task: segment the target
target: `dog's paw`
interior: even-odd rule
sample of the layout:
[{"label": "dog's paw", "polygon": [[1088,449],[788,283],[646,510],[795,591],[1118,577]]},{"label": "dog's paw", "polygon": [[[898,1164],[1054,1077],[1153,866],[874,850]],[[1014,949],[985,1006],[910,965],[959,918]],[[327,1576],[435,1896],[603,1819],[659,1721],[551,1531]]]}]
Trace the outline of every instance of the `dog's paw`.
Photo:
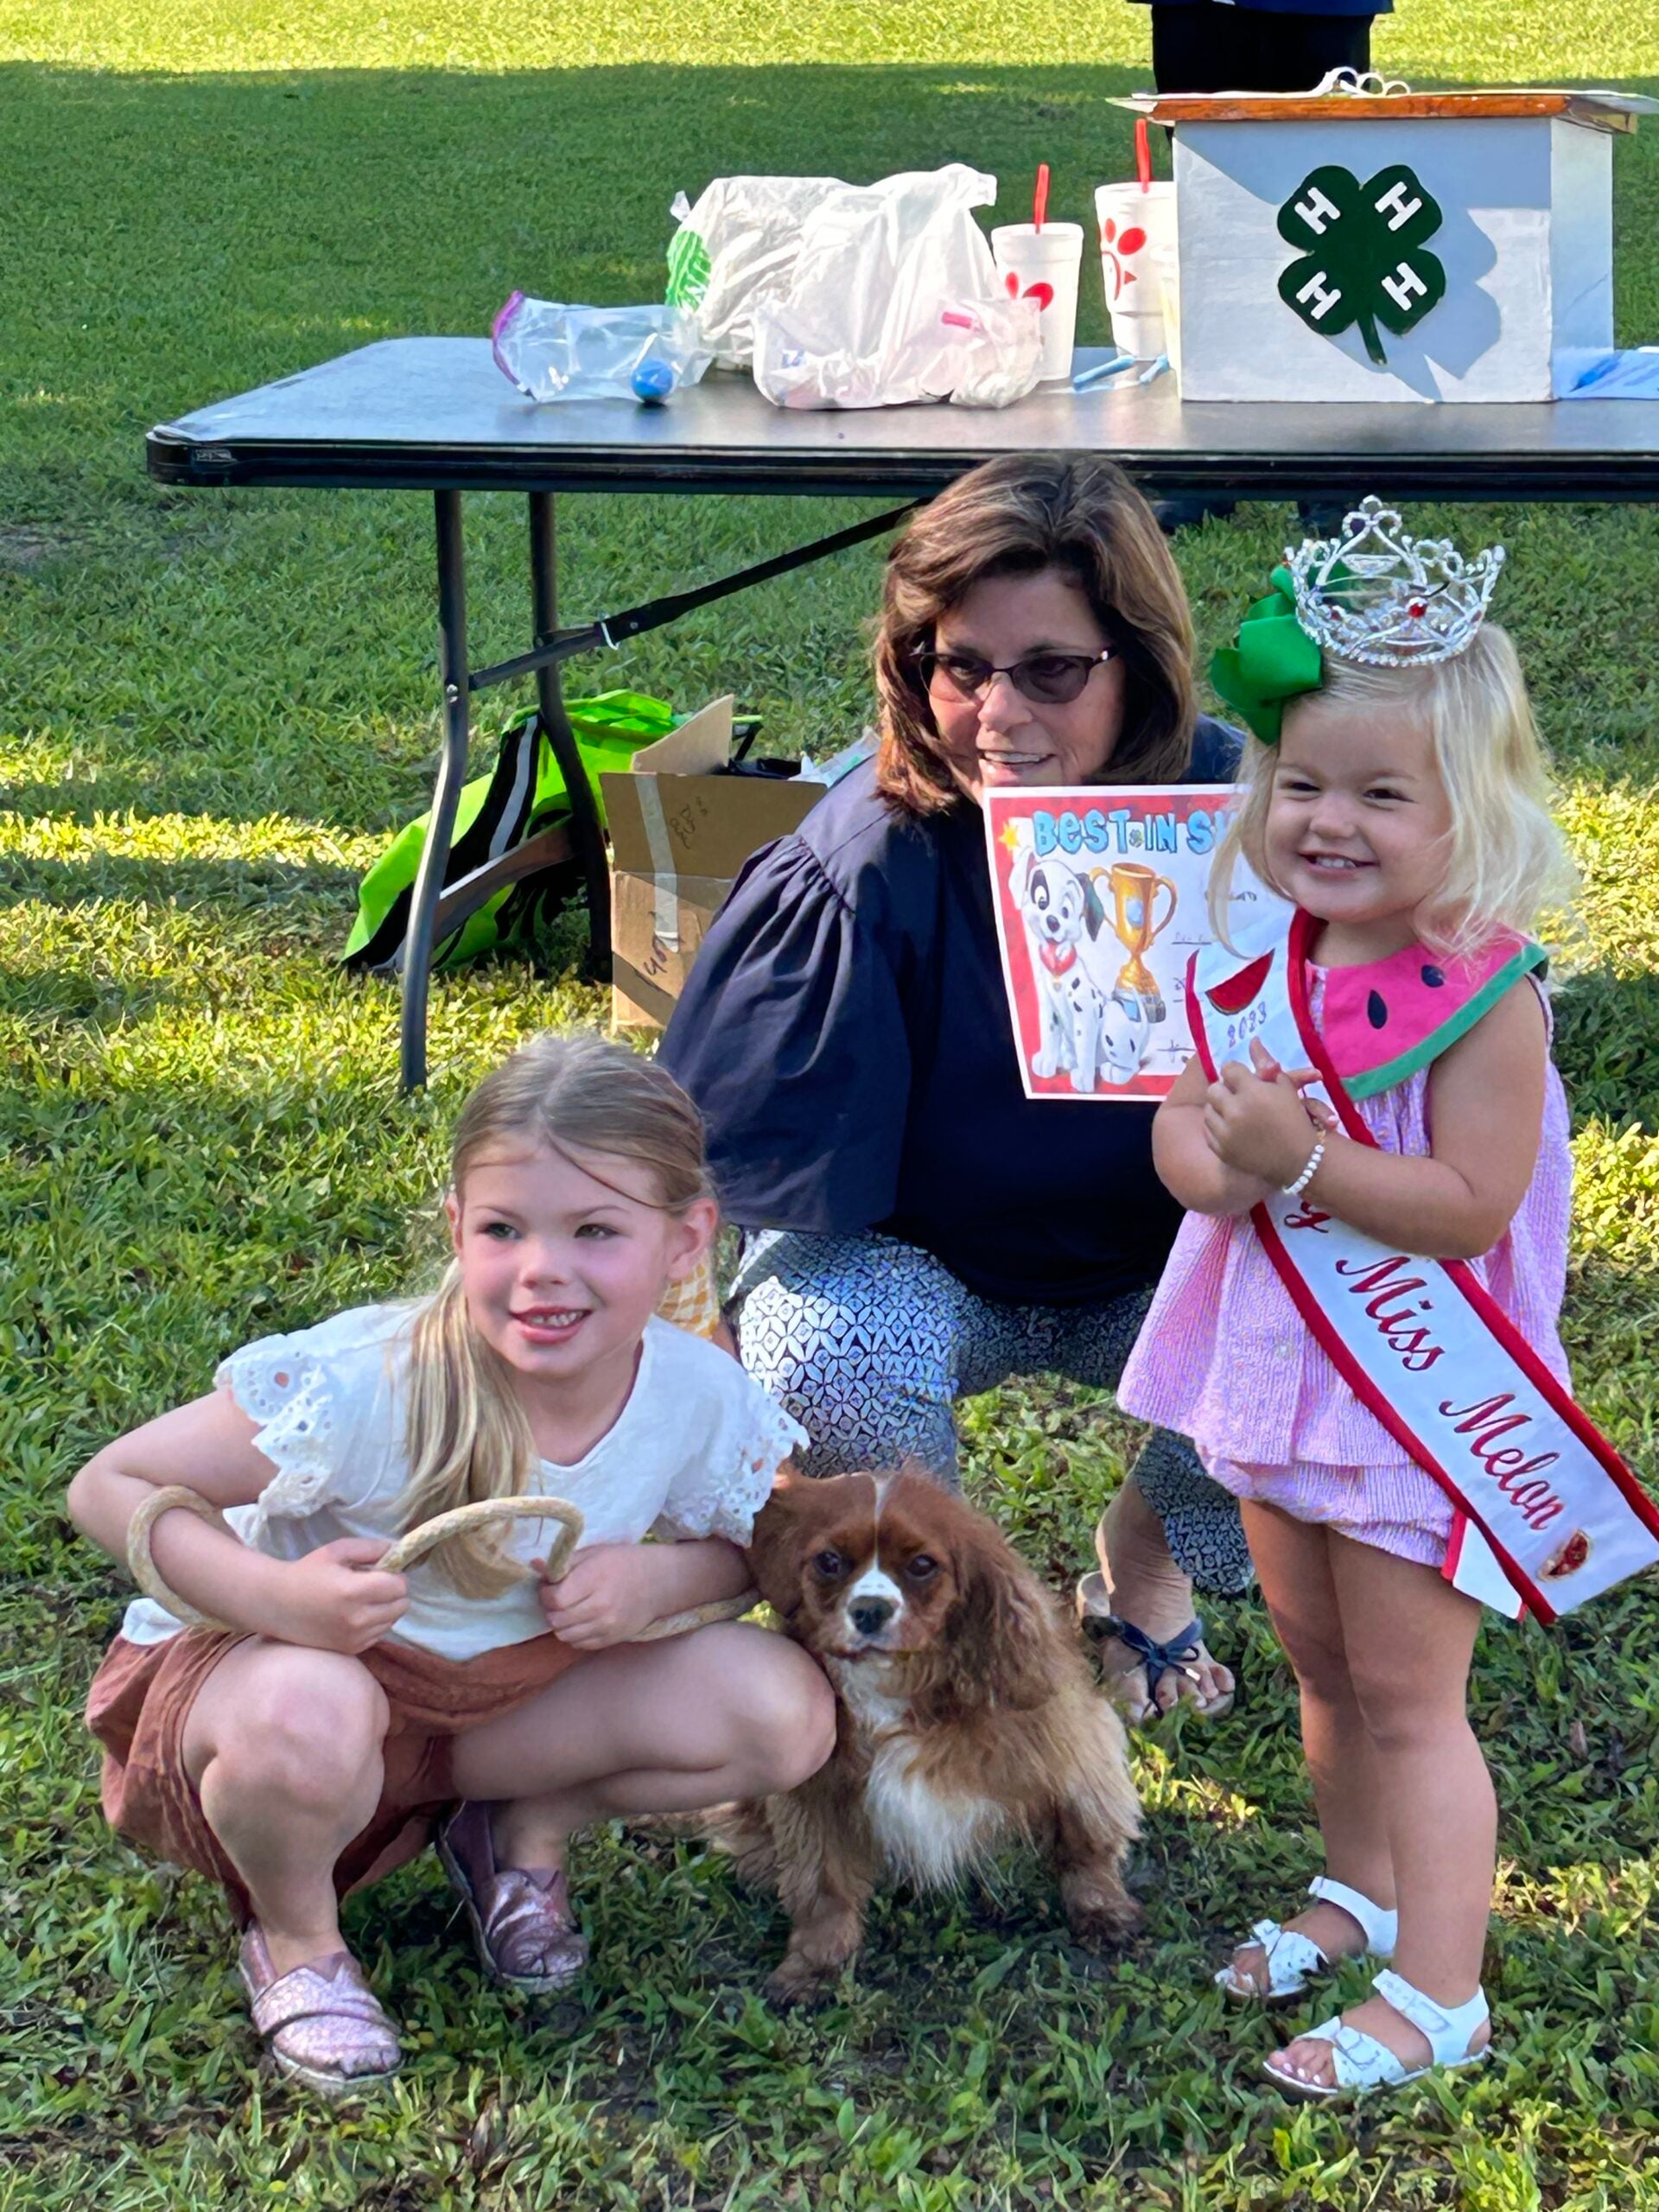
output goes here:
[{"label": "dog's paw", "polygon": [[1068,1901],[1066,1917],[1071,1934],[1079,1944],[1096,1949],[1110,1949],[1126,1944],[1140,1929],[1143,1917],[1141,1905],[1125,1891],[1113,1896],[1096,1895]]},{"label": "dog's paw", "polygon": [[784,1963],[766,1980],[765,1993],[769,2003],[778,2009],[808,2009],[826,2002],[836,1978],[836,1970],[817,1968],[804,1960],[785,1958]]}]

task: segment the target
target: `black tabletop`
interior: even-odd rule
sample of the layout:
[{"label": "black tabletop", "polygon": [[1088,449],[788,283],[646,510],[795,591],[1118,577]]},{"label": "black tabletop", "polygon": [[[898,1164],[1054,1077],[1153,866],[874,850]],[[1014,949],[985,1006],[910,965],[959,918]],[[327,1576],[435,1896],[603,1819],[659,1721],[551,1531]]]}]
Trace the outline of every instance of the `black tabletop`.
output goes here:
[{"label": "black tabletop", "polygon": [[[1145,386],[1120,379],[1090,391],[1042,391],[1004,410],[918,405],[856,411],[791,411],[772,407],[746,376],[715,372],[661,409],[619,401],[536,404],[521,397],[493,364],[487,340],[415,337],[382,341],[156,428],[146,441],[149,474],[172,485],[929,495],[976,463],[1012,450],[1090,451],[1111,454],[1152,494],[1200,492],[1243,497],[1347,498],[1364,490],[1391,497],[1616,501],[1659,501],[1659,402],[1592,400],[1506,404],[1181,404],[1169,373]],[[1106,356],[1081,352],[1079,367]]]}]

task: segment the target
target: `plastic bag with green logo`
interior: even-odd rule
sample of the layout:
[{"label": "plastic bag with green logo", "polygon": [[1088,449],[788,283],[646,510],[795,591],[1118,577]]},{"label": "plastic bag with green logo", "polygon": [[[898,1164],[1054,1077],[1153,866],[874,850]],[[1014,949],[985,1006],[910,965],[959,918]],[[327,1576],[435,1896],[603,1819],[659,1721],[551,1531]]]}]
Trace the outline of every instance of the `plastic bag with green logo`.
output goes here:
[{"label": "plastic bag with green logo", "polygon": [[[569,816],[565,779],[533,713],[505,727],[493,770],[462,786],[444,881],[447,887]],[[355,922],[342,957],[343,964],[358,970],[400,968],[416,877],[430,813],[405,827],[363,880]],[[436,949],[434,969],[452,968],[493,950],[531,944],[539,927],[580,887],[576,865],[571,861],[508,885],[464,920]],[[666,734],[683,719],[658,699],[620,690],[563,702],[602,819],[599,773],[628,767],[634,753]]]},{"label": "plastic bag with green logo", "polygon": [[740,175],[714,179],[692,206],[679,194],[671,210],[680,226],[667,250],[669,275],[666,304],[696,315],[703,342],[722,368],[749,368],[753,351],[752,314],[756,300],[780,298],[791,288],[803,224],[829,194],[847,188],[836,178]]}]

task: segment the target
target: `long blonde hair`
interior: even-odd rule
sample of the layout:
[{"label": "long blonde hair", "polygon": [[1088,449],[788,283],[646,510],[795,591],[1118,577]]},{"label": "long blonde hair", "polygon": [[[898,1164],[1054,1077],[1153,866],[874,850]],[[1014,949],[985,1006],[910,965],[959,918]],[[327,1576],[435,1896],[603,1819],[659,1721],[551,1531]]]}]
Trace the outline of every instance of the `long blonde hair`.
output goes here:
[{"label": "long blonde hair", "polygon": [[[667,1072],[626,1048],[594,1037],[547,1032],[531,1039],[477,1085],[461,1110],[451,1148],[450,1189],[458,1200],[473,1166],[510,1146],[604,1155],[650,1169],[662,1210],[677,1214],[711,1194],[698,1109]],[[405,1448],[411,1472],[398,1504],[404,1529],[413,1528],[464,1503],[520,1495],[537,1459],[533,1440],[505,1363],[470,1324],[458,1262],[452,1260],[437,1290],[416,1307],[410,1334]],[[515,1579],[496,1540],[487,1535],[454,1539],[429,1555],[463,1596],[493,1597]]]},{"label": "long blonde hair", "polygon": [[[1452,826],[1445,874],[1433,898],[1414,918],[1418,935],[1429,948],[1446,957],[1467,957],[1501,931],[1530,932],[1544,905],[1569,902],[1576,878],[1554,817],[1548,763],[1513,643],[1503,628],[1486,623],[1466,651],[1446,661],[1413,667],[1378,667],[1344,660],[1325,653],[1322,685],[1306,699],[1356,709],[1405,706],[1423,715],[1450,807]],[[1266,827],[1279,751],[1248,736],[1237,773],[1244,795],[1233,811],[1211,876],[1210,905],[1212,925],[1226,943],[1225,917],[1236,862],[1241,854],[1263,882],[1271,882],[1266,862]]]}]

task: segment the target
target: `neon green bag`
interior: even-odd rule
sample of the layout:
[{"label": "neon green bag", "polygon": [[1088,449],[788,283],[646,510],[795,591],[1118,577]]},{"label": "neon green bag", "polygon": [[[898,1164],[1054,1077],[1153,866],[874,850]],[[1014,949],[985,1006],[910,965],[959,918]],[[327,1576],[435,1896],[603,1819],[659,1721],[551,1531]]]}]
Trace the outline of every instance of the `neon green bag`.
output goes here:
[{"label": "neon green bag", "polygon": [[[445,877],[446,887],[570,815],[565,779],[533,713],[504,728],[494,768],[462,786]],[[429,812],[402,830],[362,882],[356,918],[341,963],[356,971],[400,967],[416,875],[430,819]],[[453,968],[491,950],[531,944],[537,931],[580,887],[579,870],[569,861],[505,887],[442,940],[435,951],[434,969]],[[563,702],[602,823],[599,772],[627,768],[636,753],[666,734],[684,719],[659,700],[623,690]]]}]

